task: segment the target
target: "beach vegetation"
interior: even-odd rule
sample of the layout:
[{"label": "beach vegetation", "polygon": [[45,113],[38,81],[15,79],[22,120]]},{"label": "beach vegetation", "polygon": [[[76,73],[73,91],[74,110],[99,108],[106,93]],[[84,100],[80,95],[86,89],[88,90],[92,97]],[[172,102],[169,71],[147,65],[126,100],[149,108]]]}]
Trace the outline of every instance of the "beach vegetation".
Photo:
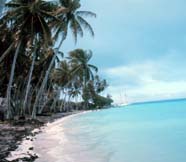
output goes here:
[{"label": "beach vegetation", "polygon": [[74,42],[76,43],[79,36],[83,38],[84,32],[88,31],[94,37],[94,33],[93,29],[86,19],[86,17],[96,17],[96,14],[90,11],[80,11],[81,5],[80,0],[62,0],[56,1],[34,0],[12,0],[5,4],[2,16],[0,18],[0,97],[4,98],[6,119],[24,118],[29,117],[36,120],[38,114],[39,115],[48,112],[52,113],[59,112],[84,109],[89,109],[90,105],[94,107],[102,107],[111,104],[111,100],[106,97],[102,97],[100,94],[108,86],[106,80],[101,80],[98,73],[98,68],[90,62],[93,52],[89,50],[79,49],[72,50],[68,54],[64,54],[62,50],[62,44],[66,39],[70,30],[74,38]]}]

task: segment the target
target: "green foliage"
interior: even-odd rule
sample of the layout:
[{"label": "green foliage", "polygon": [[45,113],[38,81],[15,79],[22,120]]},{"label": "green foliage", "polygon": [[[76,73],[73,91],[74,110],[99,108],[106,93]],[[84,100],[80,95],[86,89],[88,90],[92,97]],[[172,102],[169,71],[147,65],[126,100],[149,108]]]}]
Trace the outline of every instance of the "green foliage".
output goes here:
[{"label": "green foliage", "polygon": [[99,95],[95,95],[93,98],[93,101],[96,108],[100,108],[108,106],[112,106],[111,105],[113,101],[111,98],[104,97]]},{"label": "green foliage", "polygon": [[[46,107],[50,107],[50,111],[55,111],[56,106],[59,102],[62,93],[64,97],[60,105],[60,107],[66,110],[65,105],[69,105],[73,103],[71,100],[82,98],[86,104],[93,103],[98,106],[104,105],[106,104],[104,98],[98,95],[100,92],[104,91],[107,86],[106,80],[101,80],[97,74],[98,68],[94,65],[90,64],[90,60],[92,57],[92,51],[86,51],[82,49],[77,49],[69,52],[69,57],[61,61],[63,54],[60,50],[61,45],[66,38],[70,29],[76,42],[78,36],[83,36],[85,28],[94,37],[94,32],[92,28],[85,18],[88,17],[96,17],[95,13],[88,11],[80,11],[81,5],[79,0],[59,0],[59,2],[54,1],[36,0],[11,0],[6,5],[6,11],[0,19],[0,97],[7,97],[8,105],[7,111],[11,117],[23,115],[33,115],[35,118],[37,113],[42,113]],[[57,49],[53,47],[59,42],[60,42]]]},{"label": "green foliage", "polygon": [[70,10],[64,14],[66,15],[59,15],[58,17],[61,21],[57,23],[56,24],[55,30],[55,34],[54,38],[57,39],[60,37],[64,37],[61,39],[65,39],[68,33],[68,27],[70,27],[70,29],[74,37],[75,42],[77,42],[77,37],[79,36],[83,37],[84,32],[83,29],[85,29],[89,31],[92,36],[94,36],[94,32],[90,24],[86,21],[84,17],[96,17],[96,14],[92,12],[88,11],[79,11],[80,7],[81,7],[80,0],[59,0],[60,5]]}]

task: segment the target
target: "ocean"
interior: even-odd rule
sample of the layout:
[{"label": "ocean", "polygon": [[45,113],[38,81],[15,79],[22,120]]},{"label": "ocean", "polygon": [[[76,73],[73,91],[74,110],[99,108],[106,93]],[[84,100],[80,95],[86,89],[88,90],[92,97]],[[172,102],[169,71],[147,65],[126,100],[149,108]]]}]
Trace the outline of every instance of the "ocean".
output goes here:
[{"label": "ocean", "polygon": [[40,158],[35,162],[186,162],[186,100],[181,100],[179,101],[172,101],[149,103],[130,105],[123,107],[116,107],[99,111],[95,111],[69,117],[62,121],[58,121],[50,125],[46,131],[38,136],[34,144],[34,149],[40,154]]}]

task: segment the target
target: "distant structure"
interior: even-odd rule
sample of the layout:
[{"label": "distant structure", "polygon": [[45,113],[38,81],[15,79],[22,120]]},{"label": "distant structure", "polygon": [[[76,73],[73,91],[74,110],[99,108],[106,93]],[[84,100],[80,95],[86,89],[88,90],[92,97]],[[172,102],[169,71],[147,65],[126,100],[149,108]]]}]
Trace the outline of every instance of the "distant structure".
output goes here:
[{"label": "distant structure", "polygon": [[128,97],[126,93],[126,90],[122,91],[124,92],[124,96],[123,93],[120,93],[120,101],[119,105],[121,106],[125,106],[129,104]]}]

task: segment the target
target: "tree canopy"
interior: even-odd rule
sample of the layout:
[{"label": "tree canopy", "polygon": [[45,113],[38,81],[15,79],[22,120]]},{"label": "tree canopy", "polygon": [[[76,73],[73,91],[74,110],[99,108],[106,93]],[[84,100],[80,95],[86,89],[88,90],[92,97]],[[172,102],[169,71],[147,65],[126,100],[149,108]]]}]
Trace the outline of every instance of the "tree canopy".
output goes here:
[{"label": "tree canopy", "polygon": [[[84,102],[88,104],[103,106],[109,104],[102,102],[105,99],[99,95],[107,86],[106,80],[101,80],[98,74],[98,68],[90,63],[90,59],[92,58],[93,52],[89,50],[77,49],[70,51],[67,57],[63,58],[64,55],[60,47],[67,37],[70,29],[74,37],[76,43],[79,35],[82,37],[84,32],[87,31],[94,37],[94,33],[93,29],[86,19],[86,17],[96,17],[96,14],[90,11],[81,11],[81,4],[79,0],[61,0],[57,1],[37,0],[12,0],[5,4],[5,11],[0,20],[0,97],[6,98],[7,104],[6,114],[8,119],[12,119],[16,116],[32,116],[32,118],[36,118],[37,114],[46,111],[63,111],[66,104],[69,108],[71,103],[77,98],[76,102]],[[101,103],[99,105],[98,99]]]}]

